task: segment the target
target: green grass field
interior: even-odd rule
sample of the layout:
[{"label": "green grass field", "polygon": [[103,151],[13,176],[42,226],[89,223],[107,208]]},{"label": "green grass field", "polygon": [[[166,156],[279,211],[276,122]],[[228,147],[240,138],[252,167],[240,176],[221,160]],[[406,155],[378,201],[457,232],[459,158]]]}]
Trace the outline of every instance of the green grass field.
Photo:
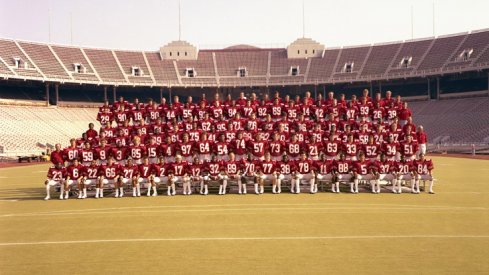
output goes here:
[{"label": "green grass field", "polygon": [[39,165],[0,169],[0,274],[107,273],[184,273],[215,274],[256,273],[275,274],[293,273],[310,274],[343,273],[350,274],[489,274],[489,160],[480,160],[435,157],[436,195],[391,194],[384,190],[382,195],[363,193],[358,195],[325,193],[312,195],[305,193],[299,195],[287,194],[205,196],[195,195],[170,197],[166,196],[116,199],[112,198],[61,201],[57,199],[44,202],[45,191],[42,184],[48,165]]}]

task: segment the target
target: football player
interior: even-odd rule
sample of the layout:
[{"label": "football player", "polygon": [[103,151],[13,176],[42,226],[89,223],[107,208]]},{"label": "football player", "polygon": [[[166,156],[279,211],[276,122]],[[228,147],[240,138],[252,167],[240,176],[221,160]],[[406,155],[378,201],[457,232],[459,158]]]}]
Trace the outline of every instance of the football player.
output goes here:
[{"label": "football player", "polygon": [[45,181],[46,190],[47,196],[46,194],[45,200],[49,200],[50,198],[50,188],[51,186],[60,185],[61,188],[60,193],[60,200],[64,200],[64,182],[66,175],[66,169],[61,165],[63,164],[59,162],[57,163],[56,163],[54,167],[49,168],[47,175],[47,179]]}]

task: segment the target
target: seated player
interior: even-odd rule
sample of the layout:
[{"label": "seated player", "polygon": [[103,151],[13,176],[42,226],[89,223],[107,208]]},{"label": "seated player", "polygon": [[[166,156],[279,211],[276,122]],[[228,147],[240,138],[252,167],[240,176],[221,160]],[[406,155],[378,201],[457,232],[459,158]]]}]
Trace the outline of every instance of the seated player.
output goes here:
[{"label": "seated player", "polygon": [[306,152],[302,152],[300,158],[296,163],[297,169],[296,186],[295,193],[298,194],[300,193],[300,184],[301,180],[304,180],[309,181],[310,189],[310,193],[313,194],[317,192],[317,187],[315,184],[315,174],[313,168],[313,164],[311,160],[307,158],[307,156]]},{"label": "seated player", "polygon": [[[167,185],[168,189],[169,190],[170,190],[171,184],[171,177],[169,174],[171,168],[169,163],[166,163],[165,158],[164,156],[160,156],[157,163],[153,164],[154,182],[157,184],[163,183]],[[168,194],[171,195],[171,193]]]},{"label": "seated player", "polygon": [[380,161],[378,162],[379,172],[379,182],[381,181],[385,181],[387,182],[393,186],[392,191],[394,193],[400,193],[401,191],[401,187],[399,184],[398,190],[396,189],[397,185],[397,180],[395,176],[397,168],[397,167],[394,162],[395,161],[389,160],[387,159],[386,155],[382,153],[380,156]]},{"label": "seated player", "polygon": [[138,180],[139,184],[146,184],[147,188],[147,196],[151,196],[151,189],[152,191],[153,189],[153,194],[152,196],[157,196],[157,192],[156,185],[154,180],[153,165],[149,163],[149,159],[146,155],[144,158],[143,156],[143,163],[139,165],[138,170]]},{"label": "seated player", "polygon": [[138,181],[138,166],[133,163],[132,158],[128,158],[126,164],[121,168],[122,174],[121,179],[122,183],[121,187],[125,184],[131,183],[132,188],[133,192],[133,197],[140,197],[141,195],[140,189],[140,185]]},{"label": "seated player", "polygon": [[183,188],[183,194],[186,195],[191,195],[190,179],[188,175],[188,164],[182,160],[182,156],[181,155],[177,155],[176,157],[176,161],[171,165],[171,169],[170,172],[172,176],[171,179],[172,184],[171,185],[172,191],[171,195],[176,195],[176,192],[175,183],[179,181],[182,182]]},{"label": "seated player", "polygon": [[317,182],[321,180],[324,181],[332,183],[331,190],[334,193],[340,193],[339,187],[339,183],[333,180],[333,173],[334,169],[333,162],[332,160],[328,160],[326,155],[323,153],[321,153],[320,160],[315,163],[315,167],[316,175],[317,180],[315,184],[315,189],[317,193]]},{"label": "seated player", "polygon": [[280,192],[281,194],[281,189],[282,181],[286,180],[290,182],[291,186],[291,192],[293,192],[293,188],[295,187],[295,174],[297,170],[295,165],[295,161],[291,160],[289,160],[289,156],[285,154],[282,157],[282,161],[277,164],[278,168],[279,175],[277,181],[277,186],[276,190],[272,190],[279,194]]},{"label": "seated player", "polygon": [[64,182],[66,175],[66,169],[63,167],[61,162],[57,162],[54,167],[49,168],[47,175],[47,179],[45,181],[46,190],[47,196],[46,194],[45,200],[49,200],[50,198],[50,188],[51,186],[60,185],[61,188],[60,195],[59,199],[62,200],[64,199]]},{"label": "seated player", "polygon": [[376,177],[372,171],[370,165],[370,161],[366,160],[365,155],[362,150],[359,154],[359,159],[354,163],[354,167],[353,171],[354,173],[354,180],[352,185],[351,183],[351,192],[356,194],[359,192],[358,189],[359,182],[363,180],[369,182],[371,185],[372,193],[377,194],[379,190],[374,187],[377,186],[377,181],[378,181]]},{"label": "seated player", "polygon": [[[276,194],[277,174],[277,168],[275,162],[271,160],[271,156],[269,152],[265,152],[265,160],[261,162],[257,165],[259,173],[258,177],[258,184],[256,184],[255,185],[255,193],[258,194],[263,194],[264,192],[264,183],[267,179],[272,181],[272,190],[274,194]],[[258,185],[259,183],[260,187],[260,190],[258,190]]]},{"label": "seated player", "polygon": [[430,194],[434,194],[433,187],[433,180],[432,171],[434,167],[432,160],[425,159],[425,155],[424,153],[420,153],[419,155],[419,159],[414,161],[415,171],[414,169],[415,181],[415,185],[417,193],[419,193],[419,183],[421,180],[425,181],[429,181],[429,192]]},{"label": "seated player", "polygon": [[413,175],[413,173],[415,170],[412,160],[409,160],[405,159],[403,155],[401,155],[401,159],[397,163],[397,181],[399,188],[397,193],[401,193],[402,188],[401,183],[402,185],[402,181],[410,181],[412,193],[415,194],[420,193],[414,188],[415,183],[415,179]]},{"label": "seated player", "polygon": [[247,189],[246,185],[248,182],[252,182],[253,184],[257,184],[257,167],[255,162],[252,158],[251,154],[247,154],[247,159],[243,159],[241,162],[242,170],[243,168],[242,179],[242,186],[241,192],[237,192],[240,194],[245,194],[247,193]]},{"label": "seated player", "polygon": [[200,194],[203,195],[207,195],[208,193],[208,187],[204,188],[203,167],[203,162],[200,161],[198,155],[195,155],[191,164],[189,164],[190,184],[193,185],[193,183],[198,183],[200,188]]},{"label": "seated player", "polygon": [[89,186],[93,183],[97,184],[98,186],[99,174],[100,167],[98,164],[97,160],[92,160],[92,161],[89,166],[83,166],[85,167],[84,172],[84,177],[85,179],[83,183],[83,191],[84,195],[83,198],[86,198],[86,191]]},{"label": "seated player", "polygon": [[342,152],[340,154],[339,160],[337,160],[334,164],[334,171],[335,181],[336,179],[335,185],[338,186],[339,182],[351,183],[350,184],[350,188],[353,194],[354,189],[353,188],[353,186],[352,177],[353,179],[353,167],[352,162],[346,159],[346,155]]},{"label": "seated player", "polygon": [[[96,189],[96,193],[95,198],[103,198],[104,183],[105,184],[114,184],[115,187],[119,186],[117,185],[120,172],[120,165],[114,162],[114,159],[110,156],[106,165],[102,165],[100,166],[98,183]],[[116,190],[116,197],[119,197],[119,191],[117,187]],[[122,198],[122,193],[121,196]]]},{"label": "seated player", "polygon": [[229,180],[233,180],[237,181],[239,191],[241,191],[241,173],[240,164],[237,160],[236,162],[235,156],[233,152],[229,153],[229,160],[224,162],[223,164],[224,168],[224,172],[222,188],[222,190],[220,186],[219,194],[223,195],[227,194],[226,193],[227,184]]},{"label": "seated player", "polygon": [[222,161],[218,160],[217,156],[216,155],[212,155],[211,157],[211,161],[205,164],[205,171],[207,172],[207,176],[204,177],[204,188],[208,188],[209,181],[216,181],[219,183],[220,187],[220,191],[222,191],[222,181],[223,177],[222,173],[223,167]]},{"label": "seated player", "polygon": [[70,186],[74,183],[75,183],[76,181],[79,192],[78,198],[81,199],[83,196],[83,183],[85,178],[83,174],[84,168],[84,166],[80,164],[78,159],[74,159],[72,164],[66,168],[67,172],[64,191],[65,191],[65,199],[68,199],[69,197]]}]

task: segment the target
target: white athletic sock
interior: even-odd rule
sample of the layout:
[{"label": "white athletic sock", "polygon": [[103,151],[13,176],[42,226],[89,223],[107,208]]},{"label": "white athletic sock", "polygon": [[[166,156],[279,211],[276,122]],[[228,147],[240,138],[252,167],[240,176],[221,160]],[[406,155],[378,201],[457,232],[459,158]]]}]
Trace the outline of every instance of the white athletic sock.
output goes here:
[{"label": "white athletic sock", "polygon": [[281,180],[278,180],[277,183],[277,192],[280,193],[281,193]]},{"label": "white athletic sock", "polygon": [[152,187],[153,191],[153,196],[156,196],[157,195],[157,191],[156,186],[154,186]]},{"label": "white athletic sock", "polygon": [[375,180],[374,183],[374,185],[378,186],[377,187],[377,193],[380,193],[380,184],[379,180]]},{"label": "white athletic sock", "polygon": [[256,182],[254,185],[255,189],[255,193],[259,194],[257,193],[259,193],[258,187],[258,185]]},{"label": "white athletic sock", "polygon": [[147,196],[150,196],[151,188],[152,187],[148,186],[147,191]]},{"label": "white athletic sock", "polygon": [[247,192],[246,184],[244,183],[242,184],[243,194],[246,194]]},{"label": "white athletic sock", "polygon": [[172,195],[176,195],[176,188],[174,183],[171,184],[172,190]]},{"label": "white athletic sock", "polygon": [[314,193],[314,185],[311,181],[310,186],[310,192],[313,193]]},{"label": "white athletic sock", "polygon": [[430,193],[434,193],[433,190],[433,180],[430,180],[429,185],[429,191]]},{"label": "white athletic sock", "polygon": [[100,190],[99,197],[102,198],[103,198],[103,188],[100,188]]},{"label": "white athletic sock", "polygon": [[85,188],[83,188],[83,197],[86,197],[87,195],[87,189]]},{"label": "white athletic sock", "polygon": [[317,193],[318,191],[318,186],[315,182],[314,184],[314,193]]},{"label": "white athletic sock", "polygon": [[96,193],[95,197],[98,198],[99,197],[100,189],[101,188],[96,188]]},{"label": "white athletic sock", "polygon": [[171,194],[171,186],[168,186],[167,191],[167,195],[170,196]]},{"label": "white athletic sock", "polygon": [[116,188],[115,193],[115,197],[118,197],[119,195],[119,190],[120,189]]},{"label": "white athletic sock", "polygon": [[219,187],[219,195],[223,194],[222,193],[223,186],[221,184]]},{"label": "white athletic sock", "polygon": [[50,196],[50,185],[48,184],[46,184],[46,192],[48,199]]},{"label": "white athletic sock", "polygon": [[358,180],[353,180],[355,181],[350,183],[351,191],[351,193],[354,193],[354,182],[356,181]]},{"label": "white athletic sock", "polygon": [[419,184],[420,180],[416,180],[415,185],[417,194],[418,193],[420,192]]},{"label": "white athletic sock", "polygon": [[336,182],[335,185],[336,185],[336,189],[337,193],[340,193],[339,182]]},{"label": "white athletic sock", "polygon": [[376,189],[375,186],[374,181],[370,181],[371,189],[373,193],[376,193]]},{"label": "white athletic sock", "polygon": [[224,180],[223,183],[223,188],[222,193],[223,195],[226,194],[227,182],[227,180]]},{"label": "white athletic sock", "polygon": [[358,188],[359,182],[360,181],[356,180],[355,185],[355,193],[358,193]]},{"label": "white athletic sock", "polygon": [[300,181],[298,178],[296,181],[296,190],[295,190],[297,194],[299,194],[301,190],[300,189]]},{"label": "white athletic sock", "polygon": [[140,188],[140,184],[137,184],[136,187],[137,192],[137,196],[140,196],[141,195]]},{"label": "white athletic sock", "polygon": [[264,186],[262,185],[260,185],[260,192],[261,194],[264,193]]},{"label": "white athletic sock", "polygon": [[208,193],[208,185],[204,185],[204,194],[207,195]]},{"label": "white athletic sock", "polygon": [[121,197],[122,197],[124,193],[123,188],[124,187],[119,187],[120,198]]},{"label": "white athletic sock", "polygon": [[136,187],[133,187],[133,196],[136,196]]},{"label": "white athletic sock", "polygon": [[200,194],[203,194],[204,192],[204,185],[202,180],[200,183]]}]

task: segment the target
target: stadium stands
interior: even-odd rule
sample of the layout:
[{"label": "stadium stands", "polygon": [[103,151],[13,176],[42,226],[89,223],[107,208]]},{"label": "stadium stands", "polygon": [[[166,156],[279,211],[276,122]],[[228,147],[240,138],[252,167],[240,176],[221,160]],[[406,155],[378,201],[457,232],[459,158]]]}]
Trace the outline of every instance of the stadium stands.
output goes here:
[{"label": "stadium stands", "polygon": [[[467,33],[375,45],[345,47],[340,49],[325,49],[321,56],[307,58],[287,58],[287,49],[262,49],[250,46],[240,45],[222,49],[200,51],[196,60],[162,60],[160,52],[149,52],[93,49],[25,42],[0,39],[0,76],[23,79],[39,79],[68,82],[134,86],[198,86],[202,87],[231,86],[321,84],[361,81],[398,78],[434,75],[450,71],[480,70],[489,67],[489,30],[480,30]],[[187,68],[193,68],[197,74],[193,77],[187,77],[186,72]],[[289,76],[292,65],[298,68],[298,76]],[[81,65],[81,72],[76,72],[75,64]],[[238,74],[240,68],[247,72],[243,75]]]}]

